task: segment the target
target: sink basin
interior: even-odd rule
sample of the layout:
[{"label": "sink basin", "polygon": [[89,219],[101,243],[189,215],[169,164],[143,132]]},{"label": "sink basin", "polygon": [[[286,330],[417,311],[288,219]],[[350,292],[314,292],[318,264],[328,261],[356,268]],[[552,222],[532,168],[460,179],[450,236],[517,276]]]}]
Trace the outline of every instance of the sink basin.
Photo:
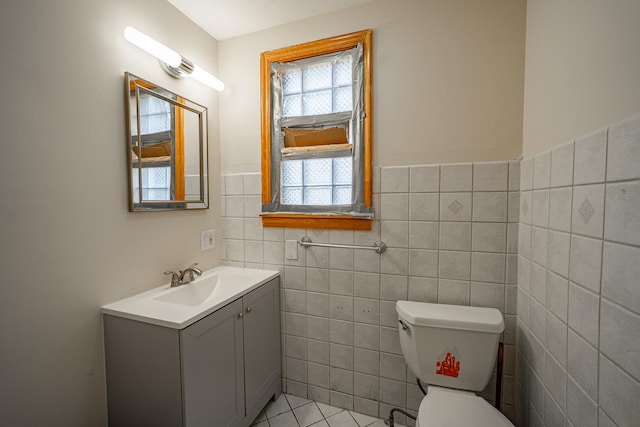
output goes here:
[{"label": "sink basin", "polygon": [[279,273],[275,271],[239,268],[227,266],[221,266],[204,272],[191,283],[173,288],[166,284],[112,303],[102,306],[102,312],[109,315],[116,316],[176,329],[183,329],[263,284],[277,277]]},{"label": "sink basin", "polygon": [[182,285],[163,295],[154,298],[154,300],[183,305],[188,306],[196,306],[201,304],[208,300],[215,291],[219,283],[220,275],[217,274],[206,278],[198,280],[198,279],[188,284]]}]

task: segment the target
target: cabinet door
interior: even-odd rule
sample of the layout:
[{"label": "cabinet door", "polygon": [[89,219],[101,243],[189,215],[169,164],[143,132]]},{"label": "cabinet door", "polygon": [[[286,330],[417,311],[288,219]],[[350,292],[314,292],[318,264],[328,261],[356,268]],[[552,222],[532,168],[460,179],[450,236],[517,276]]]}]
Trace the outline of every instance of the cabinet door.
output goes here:
[{"label": "cabinet door", "polygon": [[244,418],[244,387],[242,325],[242,300],[237,300],[181,331],[181,342],[184,397],[184,414],[186,427],[234,426]]},{"label": "cabinet door", "polygon": [[243,297],[244,321],[245,391],[245,399],[246,413],[249,413],[254,406],[272,384],[275,379],[280,380],[281,371],[280,348],[280,321],[279,298],[279,279],[276,278],[253,291]]}]

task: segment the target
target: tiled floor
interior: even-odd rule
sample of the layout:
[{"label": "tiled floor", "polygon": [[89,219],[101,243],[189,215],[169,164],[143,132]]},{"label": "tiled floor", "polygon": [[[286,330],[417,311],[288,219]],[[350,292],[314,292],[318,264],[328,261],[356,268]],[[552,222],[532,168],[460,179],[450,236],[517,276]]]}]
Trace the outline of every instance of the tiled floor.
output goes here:
[{"label": "tiled floor", "polygon": [[[276,402],[270,401],[253,423],[253,427],[305,427],[309,426],[318,427],[386,427],[383,420],[354,412],[312,401],[283,393]],[[398,423],[396,427],[402,427]]]}]

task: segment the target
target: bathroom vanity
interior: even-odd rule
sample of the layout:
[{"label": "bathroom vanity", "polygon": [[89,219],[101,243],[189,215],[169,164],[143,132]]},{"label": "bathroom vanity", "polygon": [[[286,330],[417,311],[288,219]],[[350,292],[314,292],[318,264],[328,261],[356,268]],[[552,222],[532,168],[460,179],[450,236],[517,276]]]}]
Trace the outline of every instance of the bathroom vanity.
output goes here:
[{"label": "bathroom vanity", "polygon": [[109,426],[185,426],[249,426],[270,399],[277,399],[281,391],[279,283],[278,272],[227,267],[222,267],[206,272],[192,283],[175,288],[164,286],[103,307]]}]

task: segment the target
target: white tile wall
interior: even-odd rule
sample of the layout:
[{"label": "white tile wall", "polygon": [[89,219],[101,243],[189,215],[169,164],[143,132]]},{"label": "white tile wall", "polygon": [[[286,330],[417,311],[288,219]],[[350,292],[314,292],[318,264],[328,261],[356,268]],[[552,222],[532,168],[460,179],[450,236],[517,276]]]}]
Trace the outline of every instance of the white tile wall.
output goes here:
[{"label": "white tile wall", "polygon": [[639,426],[640,416],[640,272],[640,118],[636,117],[536,156],[522,161],[518,263],[516,417],[518,426]]},{"label": "white tile wall", "polygon": [[[516,302],[518,227],[520,204],[520,162],[490,162],[457,164],[375,168],[374,200],[378,197],[380,209],[370,232],[262,228],[259,218],[260,174],[227,175],[223,177],[225,240],[225,262],[232,265],[279,269],[282,275],[283,387],[288,393],[375,416],[387,416],[392,406],[399,406],[416,413],[422,396],[411,373],[407,368],[399,346],[395,302],[400,299],[455,304],[495,307],[504,312],[507,329],[504,336],[507,358],[503,391],[503,410],[511,417],[514,413]],[[389,246],[385,253],[331,248],[299,248],[299,260],[284,260],[284,240],[299,239],[306,234],[315,242],[367,245],[381,239]],[[494,398],[494,380],[482,395]]]},{"label": "white tile wall", "polygon": [[[402,357],[396,328],[395,301],[399,299],[496,307],[505,313],[506,360],[502,409],[522,426],[636,426],[640,416],[640,286],[640,118],[635,118],[519,162],[497,162],[374,168],[374,204],[380,209],[371,231],[361,232],[262,228],[259,217],[260,174],[226,175],[221,183],[224,226],[223,248],[227,264],[278,269],[283,277],[283,387],[291,393],[376,416],[387,416],[390,408],[398,405],[415,413],[422,397]],[[382,238],[390,247],[384,255],[361,251],[320,248],[300,249],[298,261],[284,260],[284,239],[298,239],[307,233],[314,241],[368,245]]]}]

